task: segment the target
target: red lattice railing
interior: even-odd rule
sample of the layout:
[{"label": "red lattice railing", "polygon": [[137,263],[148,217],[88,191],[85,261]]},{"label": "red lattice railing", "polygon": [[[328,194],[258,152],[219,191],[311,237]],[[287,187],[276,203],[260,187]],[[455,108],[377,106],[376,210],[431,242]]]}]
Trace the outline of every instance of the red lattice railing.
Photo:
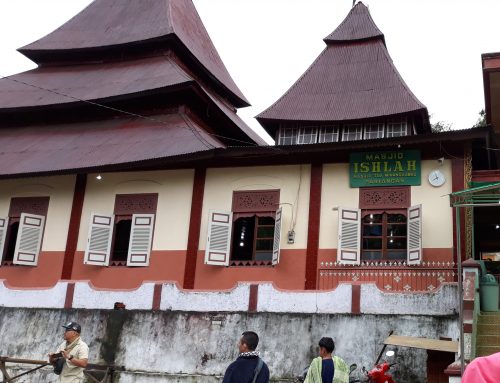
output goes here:
[{"label": "red lattice railing", "polygon": [[424,262],[420,265],[416,266],[409,266],[404,263],[396,262],[373,262],[363,263],[359,266],[343,265],[333,262],[321,262],[319,272],[318,285],[320,290],[328,290],[336,288],[340,283],[345,282],[350,283],[354,282],[359,283],[375,283],[380,290],[390,292],[431,292],[435,290],[443,283],[456,281],[456,268],[454,262]]}]

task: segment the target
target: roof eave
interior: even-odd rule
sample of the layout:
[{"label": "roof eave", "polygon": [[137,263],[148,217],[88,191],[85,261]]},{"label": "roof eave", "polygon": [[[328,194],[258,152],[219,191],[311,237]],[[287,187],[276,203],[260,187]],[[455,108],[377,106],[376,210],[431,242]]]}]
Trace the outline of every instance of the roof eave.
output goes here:
[{"label": "roof eave", "polygon": [[[266,155],[276,161],[280,155],[287,164],[291,159],[298,163],[306,161],[310,154],[329,153],[336,151],[365,150],[373,148],[394,147],[398,145],[419,145],[431,142],[453,141],[457,142],[478,139],[487,139],[491,133],[491,126],[465,130],[444,132],[413,136],[396,137],[388,139],[380,139],[306,145],[274,146],[259,146],[239,147],[217,148],[172,156],[115,164],[110,164],[93,167],[46,171],[17,174],[0,174],[0,179],[23,178],[38,176],[64,175],[88,173],[135,171],[147,169],[151,170],[162,169],[169,165],[175,168],[192,168],[198,166],[207,166],[207,161],[216,159],[228,165],[227,160],[237,158],[249,161],[248,166],[252,166],[252,156],[263,159]],[[290,154],[303,155],[303,157],[291,157]]]},{"label": "roof eave", "polygon": [[205,67],[201,62],[186,46],[173,31],[169,34],[145,40],[136,41],[119,44],[85,48],[63,49],[31,49],[23,47],[18,49],[17,51],[36,63],[43,65],[49,62],[76,62],[81,63],[81,59],[88,62],[103,61],[107,57],[119,57],[123,59],[124,51],[128,51],[132,56],[154,48],[161,49],[166,49],[166,44],[171,44],[180,49],[183,54],[187,55],[192,62],[216,85],[233,104],[237,108],[247,107],[252,105],[238,88],[239,94],[235,93]]}]

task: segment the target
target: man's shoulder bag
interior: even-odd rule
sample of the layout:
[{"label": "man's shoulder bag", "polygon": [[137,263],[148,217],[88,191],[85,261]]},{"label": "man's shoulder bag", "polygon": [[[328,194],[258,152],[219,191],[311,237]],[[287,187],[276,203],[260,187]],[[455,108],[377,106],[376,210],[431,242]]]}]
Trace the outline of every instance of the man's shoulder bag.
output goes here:
[{"label": "man's shoulder bag", "polygon": [[59,357],[61,358],[56,359],[54,363],[53,364],[54,368],[53,372],[57,375],[60,375],[63,369],[65,362],[65,358],[63,357]]},{"label": "man's shoulder bag", "polygon": [[264,363],[262,359],[259,357],[258,356],[258,361],[256,367],[254,371],[254,376],[252,382],[252,383],[256,383],[257,378],[262,368]]}]

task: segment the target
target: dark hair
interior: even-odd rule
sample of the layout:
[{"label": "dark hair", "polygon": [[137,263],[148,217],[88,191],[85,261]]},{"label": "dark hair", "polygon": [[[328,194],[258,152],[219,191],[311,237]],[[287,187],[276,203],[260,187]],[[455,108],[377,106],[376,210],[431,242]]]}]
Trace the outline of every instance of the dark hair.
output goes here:
[{"label": "dark hair", "polygon": [[256,349],[259,342],[259,339],[258,334],[252,331],[247,331],[242,334],[242,343],[245,343],[250,351],[254,351]]},{"label": "dark hair", "polygon": [[335,348],[335,344],[332,338],[328,337],[324,337],[320,339],[319,343],[319,347],[323,347],[324,348],[330,353],[332,353],[333,352]]}]

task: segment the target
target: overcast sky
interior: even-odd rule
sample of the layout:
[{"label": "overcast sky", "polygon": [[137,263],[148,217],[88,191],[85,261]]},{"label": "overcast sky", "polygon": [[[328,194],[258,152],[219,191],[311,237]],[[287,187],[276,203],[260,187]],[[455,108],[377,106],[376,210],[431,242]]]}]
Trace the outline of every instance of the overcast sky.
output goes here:
[{"label": "overcast sky", "polygon": [[[431,115],[431,122],[442,121],[452,124],[455,129],[470,128],[476,121],[480,110],[484,108],[481,62],[481,53],[500,51],[500,0],[364,0],[376,24],[385,35],[388,50],[400,74],[420,101],[426,105]],[[352,0],[193,0],[214,43],[233,78],[253,106],[238,111],[249,125],[262,134],[263,130],[253,117],[268,107],[290,87],[325,48],[323,39],[341,23],[352,6]],[[34,64],[15,50],[49,33],[88,5],[92,0],[0,0],[0,75],[9,75],[33,68]]]}]

